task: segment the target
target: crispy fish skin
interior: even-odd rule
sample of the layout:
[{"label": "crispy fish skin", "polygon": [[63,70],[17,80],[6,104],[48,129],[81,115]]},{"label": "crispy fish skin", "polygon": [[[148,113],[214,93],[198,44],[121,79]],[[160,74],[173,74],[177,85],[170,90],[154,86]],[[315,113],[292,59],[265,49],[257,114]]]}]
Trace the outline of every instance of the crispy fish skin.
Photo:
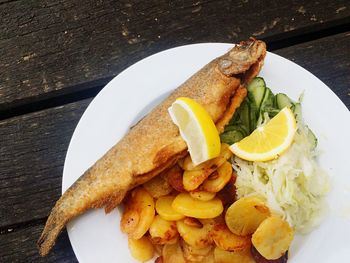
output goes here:
[{"label": "crispy fish skin", "polygon": [[[262,65],[266,52],[266,46],[264,42],[254,39],[250,39],[241,43],[222,56],[213,60],[190,78],[177,89],[166,99],[137,124],[114,146],[79,178],[62,196],[56,203],[49,216],[44,229],[38,242],[39,253],[43,256],[47,255],[55,243],[56,238],[67,223],[73,218],[92,208],[104,207],[107,213],[114,208],[121,202],[128,190],[147,181],[173,165],[187,153],[187,147],[180,135],[178,129],[173,123],[168,113],[168,109],[178,97],[188,97],[194,99],[206,109],[215,123],[219,124],[219,130],[223,129],[246,94],[244,86],[247,81],[257,75]],[[233,97],[237,88],[240,95],[235,97],[241,101],[237,102]]]}]

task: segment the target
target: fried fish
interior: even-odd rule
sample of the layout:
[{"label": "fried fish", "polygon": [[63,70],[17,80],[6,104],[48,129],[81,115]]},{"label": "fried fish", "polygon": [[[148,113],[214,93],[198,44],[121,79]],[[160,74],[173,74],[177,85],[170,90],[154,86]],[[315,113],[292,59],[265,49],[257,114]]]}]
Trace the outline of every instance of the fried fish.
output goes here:
[{"label": "fried fish", "polygon": [[215,123],[219,132],[221,132],[245,97],[247,92],[245,88],[246,84],[257,75],[262,66],[266,52],[266,46],[264,42],[252,38],[235,46],[227,53],[215,59],[201,69],[179,87],[167,98],[137,124],[115,145],[100,159],[81,176],[62,196],[56,203],[48,218],[44,229],[38,242],[39,253],[43,256],[47,255],[55,243],[57,237],[68,222],[75,217],[92,208],[105,208],[106,213],[110,212],[121,202],[128,191],[137,186],[144,183],[173,165],[181,158],[187,154],[187,147],[180,135],[177,127],[172,122],[167,110],[178,97],[188,97],[194,99],[203,106],[210,115]]}]

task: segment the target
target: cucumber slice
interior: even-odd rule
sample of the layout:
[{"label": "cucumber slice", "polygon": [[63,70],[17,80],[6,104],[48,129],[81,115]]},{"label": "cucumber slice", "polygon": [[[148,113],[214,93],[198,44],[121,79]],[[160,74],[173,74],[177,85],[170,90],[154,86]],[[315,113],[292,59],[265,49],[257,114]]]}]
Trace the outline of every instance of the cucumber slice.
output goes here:
[{"label": "cucumber slice", "polygon": [[245,137],[249,135],[249,131],[248,133],[247,128],[242,125],[230,125],[225,127],[224,133],[231,131],[237,130],[238,131]]},{"label": "cucumber slice", "polygon": [[234,143],[239,141],[245,137],[240,131],[236,130],[232,130],[221,134],[220,137],[221,141],[230,145],[234,144]]},{"label": "cucumber slice", "polygon": [[252,89],[256,88],[254,87],[258,87],[262,86],[265,87],[266,85],[264,79],[260,77],[254,77],[256,78],[252,79],[250,83],[249,83],[247,88],[249,92]]},{"label": "cucumber slice", "polygon": [[256,128],[257,124],[257,120],[259,113],[259,112],[255,104],[253,103],[251,103],[249,104],[250,108],[250,113],[249,111],[250,117],[250,128],[249,133],[253,132]]},{"label": "cucumber slice", "polygon": [[270,89],[268,88],[266,88],[265,94],[261,105],[258,117],[258,123],[262,123],[262,122],[264,118],[264,112],[266,112],[268,108],[269,109],[274,108],[274,95]]},{"label": "cucumber slice", "polygon": [[307,136],[308,140],[312,146],[312,149],[315,149],[317,146],[318,140],[314,133],[313,134],[312,130],[308,127],[307,126],[308,132]]},{"label": "cucumber slice", "polygon": [[248,86],[248,97],[255,105],[258,112],[259,110],[265,94],[266,86],[264,80],[261,78],[254,78]]},{"label": "cucumber slice", "polygon": [[247,100],[245,100],[240,107],[240,117],[242,124],[242,125],[246,127],[248,131],[251,131],[250,124],[250,108],[249,104]]},{"label": "cucumber slice", "polygon": [[293,111],[296,119],[297,121],[301,120],[302,116],[301,104],[299,103],[295,103],[293,107]]},{"label": "cucumber slice", "polygon": [[276,94],[275,98],[277,107],[281,110],[282,109],[285,107],[287,107],[291,108],[293,106],[293,102],[292,101],[286,94],[282,93],[277,93],[279,94]]},{"label": "cucumber slice", "polygon": [[267,112],[270,118],[272,118],[280,112],[280,109],[272,108],[265,108],[265,112]]}]

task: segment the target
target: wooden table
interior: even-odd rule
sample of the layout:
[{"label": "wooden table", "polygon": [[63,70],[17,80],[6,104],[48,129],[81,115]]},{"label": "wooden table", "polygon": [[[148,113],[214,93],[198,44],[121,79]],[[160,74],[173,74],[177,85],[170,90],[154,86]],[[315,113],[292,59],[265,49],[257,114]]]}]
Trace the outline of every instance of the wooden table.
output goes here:
[{"label": "wooden table", "polygon": [[0,0],[0,262],[77,262],[66,233],[62,233],[49,257],[40,258],[35,245],[50,210],[61,193],[62,170],[69,141],[76,125],[87,106],[104,85],[125,68],[139,60],[156,52],[180,45],[203,42],[236,42],[252,36],[265,40],[268,44],[268,49],[297,63],[310,71],[327,84],[350,109],[350,2],[346,0],[333,1],[321,0],[317,2],[293,0],[254,1],[250,0],[228,1],[113,1],[63,0],[59,1],[41,0]]}]

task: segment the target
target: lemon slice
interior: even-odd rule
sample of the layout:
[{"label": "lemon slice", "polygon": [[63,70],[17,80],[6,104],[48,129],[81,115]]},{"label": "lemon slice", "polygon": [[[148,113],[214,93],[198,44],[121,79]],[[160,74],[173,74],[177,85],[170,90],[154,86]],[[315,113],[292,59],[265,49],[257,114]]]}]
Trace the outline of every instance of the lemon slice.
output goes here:
[{"label": "lemon slice", "polygon": [[197,165],[205,161],[219,156],[221,147],[219,134],[213,121],[210,116],[202,106],[192,99],[184,97],[179,97],[168,110],[172,120],[178,127],[180,131],[180,134],[186,143],[192,160],[195,165]]},{"label": "lemon slice", "polygon": [[294,115],[288,107],[285,107],[265,125],[257,128],[252,134],[238,142],[230,146],[230,150],[236,155],[244,160],[253,161],[266,161],[278,158],[292,143],[296,129],[296,123]]}]

